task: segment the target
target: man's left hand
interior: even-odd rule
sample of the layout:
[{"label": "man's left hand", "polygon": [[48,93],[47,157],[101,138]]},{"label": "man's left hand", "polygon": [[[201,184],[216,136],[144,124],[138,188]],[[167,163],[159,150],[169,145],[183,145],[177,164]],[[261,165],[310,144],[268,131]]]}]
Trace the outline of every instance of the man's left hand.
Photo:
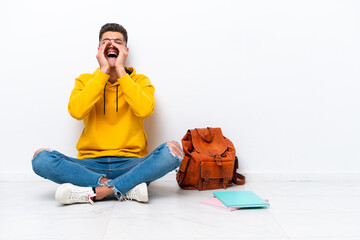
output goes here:
[{"label": "man's left hand", "polygon": [[126,75],[125,67],[125,63],[129,52],[129,48],[128,48],[124,45],[122,45],[114,43],[114,45],[119,51],[119,53],[116,59],[115,66],[116,70],[118,74],[119,78],[125,75]]}]

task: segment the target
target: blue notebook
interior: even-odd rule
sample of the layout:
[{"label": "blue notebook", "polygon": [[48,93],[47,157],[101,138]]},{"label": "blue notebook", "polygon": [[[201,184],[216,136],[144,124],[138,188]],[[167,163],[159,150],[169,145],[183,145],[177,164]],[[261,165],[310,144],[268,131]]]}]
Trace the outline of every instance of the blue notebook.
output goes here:
[{"label": "blue notebook", "polygon": [[213,193],[215,197],[219,199],[226,207],[231,208],[249,208],[262,207],[266,207],[270,206],[270,204],[251,191],[226,191],[224,192],[215,192]]}]

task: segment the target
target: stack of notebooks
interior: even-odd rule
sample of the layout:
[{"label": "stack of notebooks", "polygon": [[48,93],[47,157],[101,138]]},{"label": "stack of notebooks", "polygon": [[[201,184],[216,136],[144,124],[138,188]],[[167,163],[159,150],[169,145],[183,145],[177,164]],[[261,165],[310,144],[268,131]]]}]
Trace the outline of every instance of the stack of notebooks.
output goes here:
[{"label": "stack of notebooks", "polygon": [[203,204],[215,207],[223,208],[232,211],[242,208],[258,208],[267,207],[271,205],[265,200],[261,198],[257,195],[251,191],[226,191],[224,192],[214,192],[214,198],[202,201],[200,202]]}]

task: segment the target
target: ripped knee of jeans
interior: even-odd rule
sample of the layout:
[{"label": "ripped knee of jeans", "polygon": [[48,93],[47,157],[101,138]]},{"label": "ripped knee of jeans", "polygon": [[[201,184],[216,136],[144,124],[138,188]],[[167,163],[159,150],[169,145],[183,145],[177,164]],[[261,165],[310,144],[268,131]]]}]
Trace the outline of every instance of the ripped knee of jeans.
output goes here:
[{"label": "ripped knee of jeans", "polygon": [[49,152],[54,151],[52,149],[48,148],[40,148],[42,149],[38,149],[34,154],[32,158],[33,160],[37,155],[37,154],[41,152],[42,151],[46,150],[47,151],[51,151]]},{"label": "ripped knee of jeans", "polygon": [[170,154],[171,152],[172,156],[177,157],[181,160],[183,159],[184,155],[183,151],[182,151],[181,147],[177,142],[173,141],[169,141],[167,144],[170,150]]},{"label": "ripped knee of jeans", "polygon": [[119,201],[123,200],[124,195],[111,183],[109,183],[110,181],[111,180],[107,181],[103,184],[106,186],[112,189],[114,193],[114,195]]}]

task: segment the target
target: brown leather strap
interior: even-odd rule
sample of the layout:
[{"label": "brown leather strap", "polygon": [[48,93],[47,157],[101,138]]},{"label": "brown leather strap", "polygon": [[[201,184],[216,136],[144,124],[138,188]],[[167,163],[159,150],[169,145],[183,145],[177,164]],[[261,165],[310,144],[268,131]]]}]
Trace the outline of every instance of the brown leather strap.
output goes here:
[{"label": "brown leather strap", "polygon": [[[236,172],[238,168],[238,158],[239,157],[235,156],[235,162],[234,171],[233,175],[232,182],[237,185],[241,185],[245,184],[245,176]],[[239,179],[241,180],[238,180]]]},{"label": "brown leather strap", "polygon": [[190,160],[191,159],[187,159],[187,160],[184,172],[183,173],[183,177],[181,179],[180,178],[178,182],[179,186],[181,185],[184,179],[187,172],[188,167]]},{"label": "brown leather strap", "polygon": [[210,135],[210,140],[206,139],[206,138],[202,131],[199,131],[196,127],[195,129],[199,134],[202,139],[208,143],[212,142],[212,141],[214,137],[214,135],[212,129],[209,127],[206,128],[210,131],[211,137]]},{"label": "brown leather strap", "polygon": [[[237,185],[241,185],[245,184],[245,176],[241,174],[238,173],[237,172],[232,180],[233,183]],[[241,180],[236,180],[239,179]]]}]

